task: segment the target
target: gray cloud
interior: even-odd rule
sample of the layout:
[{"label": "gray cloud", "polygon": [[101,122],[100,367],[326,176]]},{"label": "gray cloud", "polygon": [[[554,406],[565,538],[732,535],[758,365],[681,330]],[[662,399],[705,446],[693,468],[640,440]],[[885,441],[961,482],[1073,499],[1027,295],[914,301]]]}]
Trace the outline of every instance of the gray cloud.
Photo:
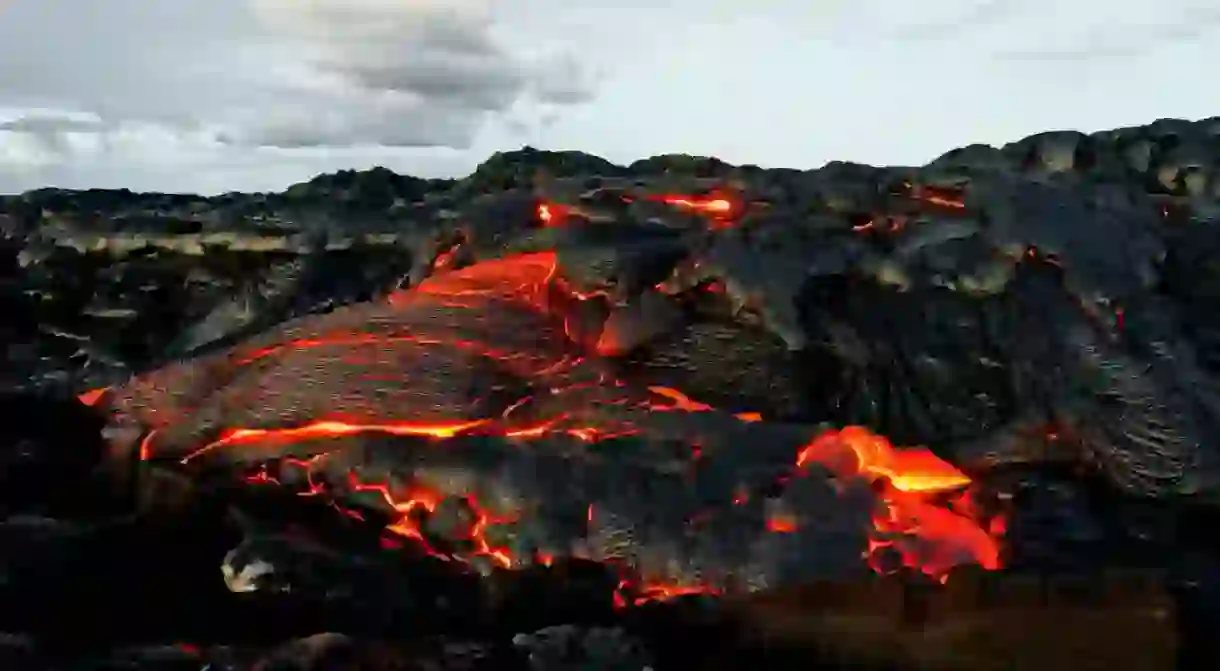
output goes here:
[{"label": "gray cloud", "polygon": [[1220,108],[1220,91],[1198,76],[1220,53],[1220,41],[1207,38],[1218,20],[1215,0],[1117,0],[1105,3],[1044,0],[941,0],[929,4],[900,0],[761,0],[344,0],[0,0],[0,193],[51,185],[201,192],[279,189],[323,171],[379,165],[422,176],[465,174],[493,152],[528,145],[556,149],[584,149],[623,162],[659,152],[713,154],[735,162],[811,167],[832,159],[907,164],[923,162],[954,146],[976,142],[1002,143],[1049,128],[1102,129],[1171,116],[1201,118]]},{"label": "gray cloud", "polygon": [[43,165],[63,160],[108,130],[106,124],[95,115],[83,114],[67,114],[50,110],[32,110],[5,120],[0,120],[0,153],[0,168],[5,163],[20,163]]},{"label": "gray cloud", "polygon": [[378,96],[358,96],[348,99],[331,100],[328,105],[316,106],[307,102],[275,101],[233,115],[215,137],[225,145],[275,147],[279,148],[383,146],[405,148],[425,148],[430,147],[467,148],[485,117],[475,108],[437,101],[424,106],[401,100],[401,95],[388,92]]},{"label": "gray cloud", "polygon": [[916,41],[925,40],[940,40],[961,35],[970,31],[991,27],[1017,13],[1023,4],[1014,0],[979,0],[974,4],[966,8],[958,15],[949,19],[933,21],[918,21],[900,27],[893,32],[897,39]]},{"label": "gray cloud", "polygon": [[1090,63],[1129,60],[1172,45],[1180,45],[1197,41],[1214,34],[1220,26],[1220,8],[1212,6],[1189,6],[1182,7],[1164,7],[1162,16],[1156,20],[1124,25],[1106,25],[1102,22],[1083,31],[1071,46],[1004,49],[992,54],[997,60],[1019,62],[1068,63]]},{"label": "gray cloud", "polygon": [[98,118],[93,116],[48,114],[42,113],[27,113],[27,114],[8,121],[0,122],[0,132],[27,133],[42,136],[52,136],[75,132],[96,132],[104,128],[105,124]]},{"label": "gray cloud", "polygon": [[65,133],[108,133],[137,124],[167,128],[230,145],[297,147],[349,146],[466,147],[490,116],[506,114],[519,100],[532,96],[549,103],[570,105],[587,101],[592,93],[587,78],[569,61],[530,58],[498,41],[495,23],[485,0],[214,0],[197,3],[152,3],[141,0],[14,0],[0,22],[0,104],[43,107],[96,115],[96,122],[54,120],[37,114],[7,122],[3,132],[24,134],[45,145],[62,148]]}]

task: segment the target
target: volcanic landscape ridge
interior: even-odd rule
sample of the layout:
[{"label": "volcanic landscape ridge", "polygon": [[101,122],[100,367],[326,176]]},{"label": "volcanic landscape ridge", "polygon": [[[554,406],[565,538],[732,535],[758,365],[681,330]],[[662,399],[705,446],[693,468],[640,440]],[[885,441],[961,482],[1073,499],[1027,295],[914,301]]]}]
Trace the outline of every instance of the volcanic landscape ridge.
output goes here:
[{"label": "volcanic landscape ridge", "polygon": [[[1094,632],[1056,632],[1038,620],[1096,603],[1058,595],[1060,576],[1100,580],[1101,640],[1130,627],[1132,648],[1108,643],[1093,661],[1156,669],[1197,653],[1190,625],[1164,616],[1220,581],[1220,554],[1208,536],[1220,492],[1220,233],[1220,117],[1098,132],[1043,132],[999,148],[971,144],[917,168],[833,162],[815,170],[766,169],[677,154],[619,166],[581,152],[518,151],[497,154],[461,180],[422,180],[380,168],[323,175],[279,193],[205,196],[43,189],[0,199],[5,405],[32,421],[4,428],[0,473],[9,550],[0,550],[0,631],[15,631],[27,662],[63,635],[55,600],[8,585],[55,583],[96,631],[81,653],[153,669],[148,644],[177,639],[170,658],[237,668],[327,668],[322,653],[433,661],[437,668],[594,668],[554,657],[575,647],[605,668],[681,668],[685,648],[641,631],[710,621],[704,607],[743,616],[763,648],[792,645],[792,621],[823,657],[859,653],[832,621],[845,598],[876,614],[882,584],[903,594],[893,625],[870,622],[888,668],[1005,668],[993,649],[1029,650],[988,628],[1029,627],[1043,668],[1055,668],[1056,635],[1087,641]],[[1033,580],[1041,614],[978,616],[1007,608],[1020,580]],[[149,608],[133,622],[103,625],[123,589]],[[475,662],[448,643],[422,651],[424,636],[480,641]],[[111,585],[98,586],[85,559],[100,553],[116,566]],[[741,658],[705,652],[698,668],[739,668]],[[963,599],[971,603],[968,628],[952,618]],[[292,612],[256,635],[249,623]],[[270,649],[273,640],[332,632]]]}]

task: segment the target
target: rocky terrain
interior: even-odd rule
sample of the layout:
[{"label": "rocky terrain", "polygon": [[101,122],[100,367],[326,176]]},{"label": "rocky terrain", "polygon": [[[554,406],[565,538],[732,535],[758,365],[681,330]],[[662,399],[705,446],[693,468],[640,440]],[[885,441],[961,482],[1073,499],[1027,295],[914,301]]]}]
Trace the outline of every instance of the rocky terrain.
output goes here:
[{"label": "rocky terrain", "polygon": [[922,167],[878,167],[836,162],[814,170],[765,169],[671,154],[620,166],[576,151],[498,153],[462,180],[422,180],[380,169],[324,175],[275,194],[180,195],[46,189],[0,199],[0,287],[6,408],[0,476],[3,486],[3,651],[33,668],[653,668],[871,664],[884,668],[1008,668],[1005,655],[1024,655],[1024,667],[1171,668],[1214,653],[1208,636],[1220,562],[1212,535],[1220,489],[1220,312],[1220,119],[1156,123],[1090,134],[1050,131],[1006,145],[956,148]]}]

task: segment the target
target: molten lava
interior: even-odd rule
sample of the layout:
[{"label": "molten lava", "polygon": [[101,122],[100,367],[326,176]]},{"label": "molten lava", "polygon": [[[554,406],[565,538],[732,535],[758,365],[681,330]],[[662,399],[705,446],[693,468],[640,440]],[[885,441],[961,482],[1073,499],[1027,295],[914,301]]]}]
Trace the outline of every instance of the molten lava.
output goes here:
[{"label": "molten lava", "polygon": [[[487,261],[436,275],[389,298],[295,321],[232,351],[162,369],[104,394],[89,392],[82,401],[109,403],[120,419],[146,429],[141,458],[176,461],[188,467],[218,463],[246,473],[249,482],[293,484],[302,495],[324,497],[350,516],[363,519],[371,495],[388,519],[387,532],[430,553],[467,562],[482,558],[503,569],[548,562],[558,551],[602,561],[612,557],[594,542],[605,498],[569,492],[588,518],[570,547],[513,550],[506,540],[515,525],[548,506],[546,500],[514,506],[484,500],[487,478],[504,478],[502,470],[433,482],[425,476],[431,468],[452,474],[457,466],[447,462],[472,440],[493,440],[518,454],[537,454],[573,472],[555,477],[579,481],[615,453],[597,447],[613,438],[634,437],[658,452],[652,474],[660,484],[681,482],[660,461],[681,458],[692,468],[705,458],[695,443],[679,458],[649,446],[652,417],[719,417],[744,431],[767,426],[758,412],[726,415],[672,388],[635,388],[611,377],[606,367],[565,336],[563,307],[572,301],[560,295],[556,254],[544,252]],[[986,521],[964,495],[969,478],[924,448],[899,449],[861,426],[815,434],[785,457],[790,478],[806,477],[815,463],[838,479],[872,481],[880,493],[868,547],[860,549],[874,569],[886,570],[880,558],[886,549],[906,566],[943,581],[953,567],[970,562],[991,570],[1000,567],[999,525]],[[628,561],[624,567],[622,600],[626,603],[712,589],[707,585],[638,575]],[[363,451],[346,449],[353,438],[401,436],[392,477],[360,461]],[[773,513],[758,518],[758,533],[799,535],[803,522],[799,514]],[[725,490],[722,503],[729,509],[752,504],[752,496]],[[676,506],[686,486],[674,484]],[[685,517],[695,520],[704,512],[691,508]],[[747,456],[753,446],[747,443],[734,448]]]},{"label": "molten lava", "polygon": [[84,392],[77,397],[80,402],[87,406],[95,406],[101,401],[107,391],[109,391],[110,387],[103,387]]},{"label": "molten lava", "polygon": [[[944,581],[952,567],[965,557],[989,571],[1000,568],[1000,549],[995,537],[1003,533],[998,525],[985,530],[971,516],[959,514],[950,508],[935,505],[929,495],[963,490],[971,482],[968,477],[924,448],[895,449],[886,439],[858,426],[850,426],[838,431],[827,431],[803,448],[797,458],[797,466],[823,461],[846,446],[855,454],[857,474],[883,482],[882,496],[886,504],[885,513],[874,518],[876,535],[870,546],[870,561],[875,551],[889,547],[900,553],[903,565],[917,568],[928,575]],[[900,546],[886,536],[917,536],[922,542],[917,550],[912,545]],[[958,505],[964,509],[972,508],[970,500],[965,497]]]},{"label": "molten lava", "polygon": [[542,203],[537,206],[537,217],[544,227],[554,227],[562,224],[565,211],[561,206],[550,203]]}]

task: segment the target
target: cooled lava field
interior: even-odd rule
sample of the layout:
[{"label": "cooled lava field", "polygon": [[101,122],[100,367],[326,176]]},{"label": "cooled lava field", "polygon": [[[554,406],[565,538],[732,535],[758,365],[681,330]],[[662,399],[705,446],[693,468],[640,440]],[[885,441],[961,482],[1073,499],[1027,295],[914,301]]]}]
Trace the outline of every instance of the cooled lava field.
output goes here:
[{"label": "cooled lava field", "polygon": [[1046,132],[1004,146],[968,145],[917,168],[835,163],[810,171],[729,165],[716,159],[669,154],[621,166],[578,152],[520,151],[496,154],[465,179],[428,181],[377,169],[326,174],[278,193],[215,196],[45,189],[0,198],[0,342],[8,355],[0,380],[0,663],[7,669],[518,669],[531,671],[713,669],[1187,669],[1220,658],[1220,445],[1220,182],[1220,117],[1095,132]]}]

